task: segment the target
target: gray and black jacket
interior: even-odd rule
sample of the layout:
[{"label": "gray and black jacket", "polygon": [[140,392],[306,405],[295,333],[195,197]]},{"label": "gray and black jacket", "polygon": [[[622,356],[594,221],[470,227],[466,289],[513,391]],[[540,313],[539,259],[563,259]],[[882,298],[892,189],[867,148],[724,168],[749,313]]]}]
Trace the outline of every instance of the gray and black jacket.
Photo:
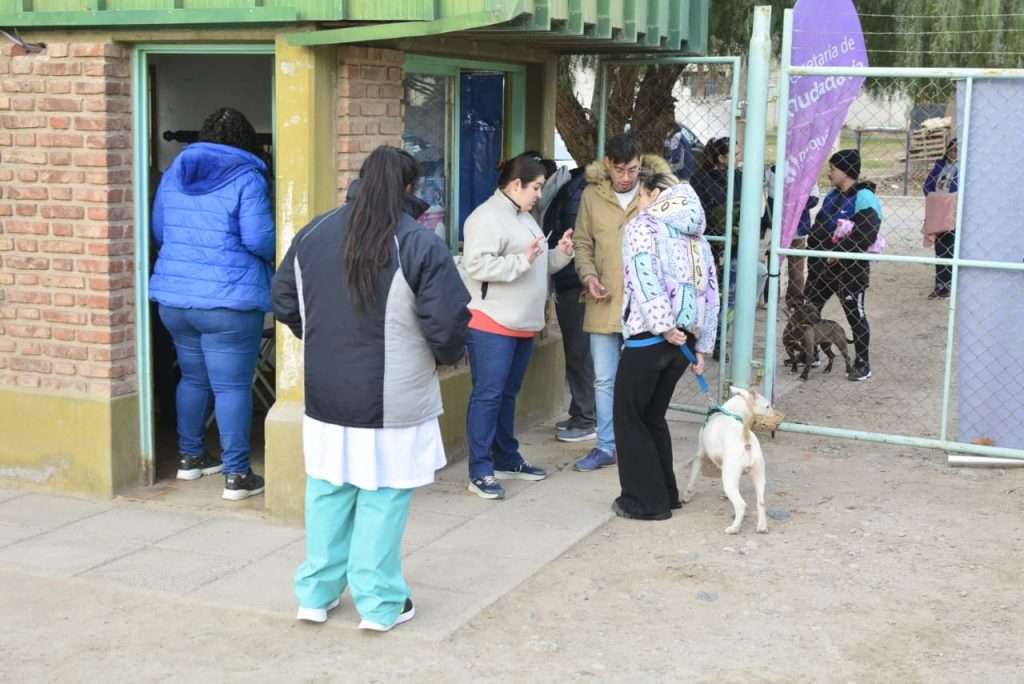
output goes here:
[{"label": "gray and black jacket", "polygon": [[396,231],[397,250],[392,250],[390,261],[376,279],[376,302],[365,311],[353,305],[347,292],[344,250],[352,204],[347,204],[317,218],[296,235],[273,280],[272,296],[275,317],[304,341],[305,414],[318,421],[350,427],[375,428],[414,426],[443,413],[437,367],[459,361],[464,355],[468,332],[470,298],[447,248],[438,237],[404,214]]}]

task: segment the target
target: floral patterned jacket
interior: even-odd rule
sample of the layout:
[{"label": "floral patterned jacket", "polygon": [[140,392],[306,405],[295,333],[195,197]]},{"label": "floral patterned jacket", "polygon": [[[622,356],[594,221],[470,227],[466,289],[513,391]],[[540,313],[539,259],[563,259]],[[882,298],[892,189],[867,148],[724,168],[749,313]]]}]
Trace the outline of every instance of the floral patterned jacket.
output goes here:
[{"label": "floral patterned jacket", "polygon": [[642,333],[663,334],[675,326],[696,337],[696,351],[709,354],[714,348],[718,327],[720,302],[714,262],[709,244],[703,236],[705,228],[705,215],[697,195],[689,184],[683,183],[662,192],[658,200],[626,225],[622,244],[625,281],[624,308],[622,318],[624,336],[629,337]]}]

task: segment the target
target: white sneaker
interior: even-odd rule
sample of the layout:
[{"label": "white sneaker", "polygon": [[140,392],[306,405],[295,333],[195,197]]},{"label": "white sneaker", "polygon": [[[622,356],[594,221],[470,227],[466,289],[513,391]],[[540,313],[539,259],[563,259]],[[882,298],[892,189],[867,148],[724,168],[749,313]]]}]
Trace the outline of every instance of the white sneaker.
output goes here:
[{"label": "white sneaker", "polygon": [[358,629],[382,632],[386,632],[401,624],[410,621],[415,615],[415,608],[411,600],[407,598],[403,610],[392,625],[387,626],[364,619],[358,625]]},{"label": "white sneaker", "polygon": [[340,596],[325,608],[307,608],[299,607],[296,617],[297,620],[323,624],[327,620],[329,611],[338,607],[340,603]]}]

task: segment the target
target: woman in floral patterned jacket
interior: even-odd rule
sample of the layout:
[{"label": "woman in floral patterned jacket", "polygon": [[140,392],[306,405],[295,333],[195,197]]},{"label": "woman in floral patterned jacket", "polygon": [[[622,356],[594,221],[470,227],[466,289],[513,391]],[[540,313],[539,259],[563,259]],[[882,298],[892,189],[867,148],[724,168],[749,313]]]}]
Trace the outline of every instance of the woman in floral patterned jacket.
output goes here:
[{"label": "woman in floral patterned jacket", "polygon": [[641,213],[624,228],[623,255],[625,282],[623,321],[624,349],[619,362],[614,401],[614,425],[619,444],[619,475],[622,492],[612,507],[618,516],[643,520],[665,520],[681,505],[672,465],[671,438],[665,415],[676,385],[694,357],[694,372],[699,375],[704,371],[704,354],[713,351],[718,326],[719,300],[717,279],[710,246],[704,238],[705,216],[699,199],[690,184],[680,182],[671,175],[657,174],[641,179],[640,198]]}]

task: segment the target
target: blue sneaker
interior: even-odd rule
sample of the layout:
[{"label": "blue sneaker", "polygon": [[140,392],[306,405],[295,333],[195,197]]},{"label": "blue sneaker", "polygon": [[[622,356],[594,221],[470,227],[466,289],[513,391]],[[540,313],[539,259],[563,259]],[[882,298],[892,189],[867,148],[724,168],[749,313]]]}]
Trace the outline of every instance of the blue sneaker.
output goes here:
[{"label": "blue sneaker", "polygon": [[495,476],[498,479],[516,479],[532,481],[537,481],[545,479],[548,475],[546,470],[531,465],[524,462],[514,468],[507,470],[496,469]]},{"label": "blue sneaker", "polygon": [[594,448],[585,456],[577,461],[574,465],[574,470],[581,472],[591,472],[607,466],[615,465],[617,461],[615,453],[610,454],[599,448]]},{"label": "blue sneaker", "polygon": [[470,480],[468,487],[469,491],[484,499],[503,499],[505,496],[505,490],[496,480],[494,476],[485,476],[481,478]]}]

